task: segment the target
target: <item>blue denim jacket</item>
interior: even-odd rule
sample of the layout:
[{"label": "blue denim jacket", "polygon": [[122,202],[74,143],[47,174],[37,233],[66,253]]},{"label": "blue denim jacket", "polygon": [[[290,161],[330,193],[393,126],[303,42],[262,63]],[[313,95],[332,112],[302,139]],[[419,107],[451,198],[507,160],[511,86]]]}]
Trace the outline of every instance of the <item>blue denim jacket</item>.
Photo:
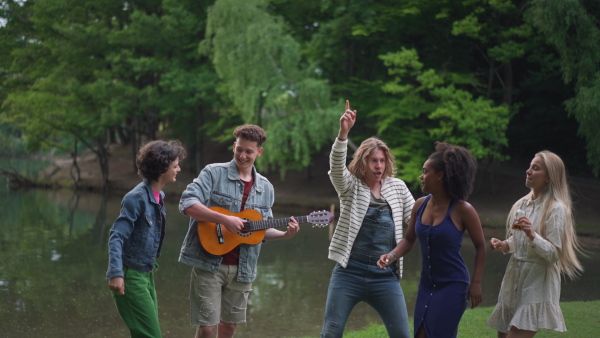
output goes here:
[{"label": "blue denim jacket", "polygon": [[[109,267],[106,275],[107,279],[118,276],[124,276],[123,265],[141,272],[152,272],[155,260],[159,257],[165,234],[166,211],[164,205],[155,202],[150,183],[144,180],[124,196],[121,205],[120,214],[114,223],[110,231],[109,242]],[[161,190],[160,195],[164,199],[164,194]]]},{"label": "blue denim jacket", "polygon": [[[244,186],[239,177],[238,169],[234,159],[227,163],[219,163],[206,166],[195,180],[188,185],[181,198],[179,205],[180,212],[185,214],[184,210],[198,202],[208,207],[221,207],[237,214],[240,210]],[[179,262],[199,268],[213,273],[217,272],[222,260],[222,256],[213,255],[205,251],[200,244],[197,232],[197,221],[191,218],[188,231],[181,248]],[[260,212],[264,220],[273,218],[271,208],[274,202],[274,189],[270,182],[253,168],[254,178],[254,183],[246,202],[245,209],[254,209]],[[256,277],[257,263],[262,243],[255,245],[241,244],[237,280],[243,282],[253,282]]]}]

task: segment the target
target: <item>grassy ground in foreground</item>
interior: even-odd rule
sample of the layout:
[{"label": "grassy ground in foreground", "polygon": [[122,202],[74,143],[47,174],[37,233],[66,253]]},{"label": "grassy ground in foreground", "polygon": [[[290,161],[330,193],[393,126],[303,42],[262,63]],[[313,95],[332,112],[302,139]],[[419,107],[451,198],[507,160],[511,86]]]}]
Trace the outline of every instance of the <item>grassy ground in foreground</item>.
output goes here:
[{"label": "grassy ground in foreground", "polygon": [[[600,305],[600,301],[590,301],[588,302],[569,302],[561,303],[561,309],[562,309],[568,331],[563,333],[552,331],[540,331],[535,337],[559,337],[564,338],[568,337],[587,338],[600,337]],[[462,318],[458,331],[458,337],[486,337],[493,338],[497,337],[497,332],[485,324],[493,309],[493,306],[484,308],[468,309]],[[344,338],[380,338],[388,337],[387,333],[383,325],[374,324],[362,330],[344,333]],[[409,325],[412,333],[413,323],[411,317]]]}]

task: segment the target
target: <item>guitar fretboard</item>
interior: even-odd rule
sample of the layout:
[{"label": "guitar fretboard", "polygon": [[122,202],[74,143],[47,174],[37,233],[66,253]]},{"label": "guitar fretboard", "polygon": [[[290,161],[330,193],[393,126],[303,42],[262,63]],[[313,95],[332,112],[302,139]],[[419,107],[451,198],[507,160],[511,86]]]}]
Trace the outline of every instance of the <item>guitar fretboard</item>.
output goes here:
[{"label": "guitar fretboard", "polygon": [[[249,221],[251,231],[258,230],[262,230],[284,226],[290,222],[290,218],[282,218],[278,219],[273,219],[257,221]],[[293,216],[299,224],[305,223],[309,223],[308,220],[308,216]]]}]

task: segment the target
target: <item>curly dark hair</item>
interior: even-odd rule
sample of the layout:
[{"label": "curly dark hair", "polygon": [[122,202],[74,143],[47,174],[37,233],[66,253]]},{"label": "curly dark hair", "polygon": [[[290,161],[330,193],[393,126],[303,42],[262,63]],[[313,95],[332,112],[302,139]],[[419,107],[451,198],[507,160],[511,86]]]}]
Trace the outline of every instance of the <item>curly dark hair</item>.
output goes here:
[{"label": "curly dark hair", "polygon": [[429,156],[429,160],[431,165],[436,172],[443,171],[444,173],[443,179],[444,185],[448,194],[453,200],[458,199],[467,200],[473,190],[473,185],[477,170],[477,163],[475,159],[467,149],[444,142],[435,142],[435,147],[436,151]]},{"label": "curly dark hair", "polygon": [[249,141],[253,141],[257,142],[257,147],[261,147],[264,142],[266,141],[267,137],[265,131],[260,127],[256,125],[246,124],[237,127],[232,134],[237,138],[242,138]]},{"label": "curly dark hair", "polygon": [[187,153],[179,140],[171,140],[167,141],[161,140],[155,140],[145,144],[140,148],[136,157],[136,164],[138,169],[138,173],[141,177],[150,181],[158,181],[159,177],[167,171],[172,162],[177,159],[182,160],[186,157]]}]

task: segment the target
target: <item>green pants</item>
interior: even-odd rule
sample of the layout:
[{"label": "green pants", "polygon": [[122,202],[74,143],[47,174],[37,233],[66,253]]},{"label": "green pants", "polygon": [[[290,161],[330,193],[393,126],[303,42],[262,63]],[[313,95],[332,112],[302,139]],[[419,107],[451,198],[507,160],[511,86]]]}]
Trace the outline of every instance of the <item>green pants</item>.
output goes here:
[{"label": "green pants", "polygon": [[153,272],[148,273],[140,272],[124,266],[124,275],[125,295],[119,295],[112,291],[114,302],[122,319],[129,329],[132,338],[145,337],[162,337],[158,317],[158,306],[154,282],[154,276]]}]

